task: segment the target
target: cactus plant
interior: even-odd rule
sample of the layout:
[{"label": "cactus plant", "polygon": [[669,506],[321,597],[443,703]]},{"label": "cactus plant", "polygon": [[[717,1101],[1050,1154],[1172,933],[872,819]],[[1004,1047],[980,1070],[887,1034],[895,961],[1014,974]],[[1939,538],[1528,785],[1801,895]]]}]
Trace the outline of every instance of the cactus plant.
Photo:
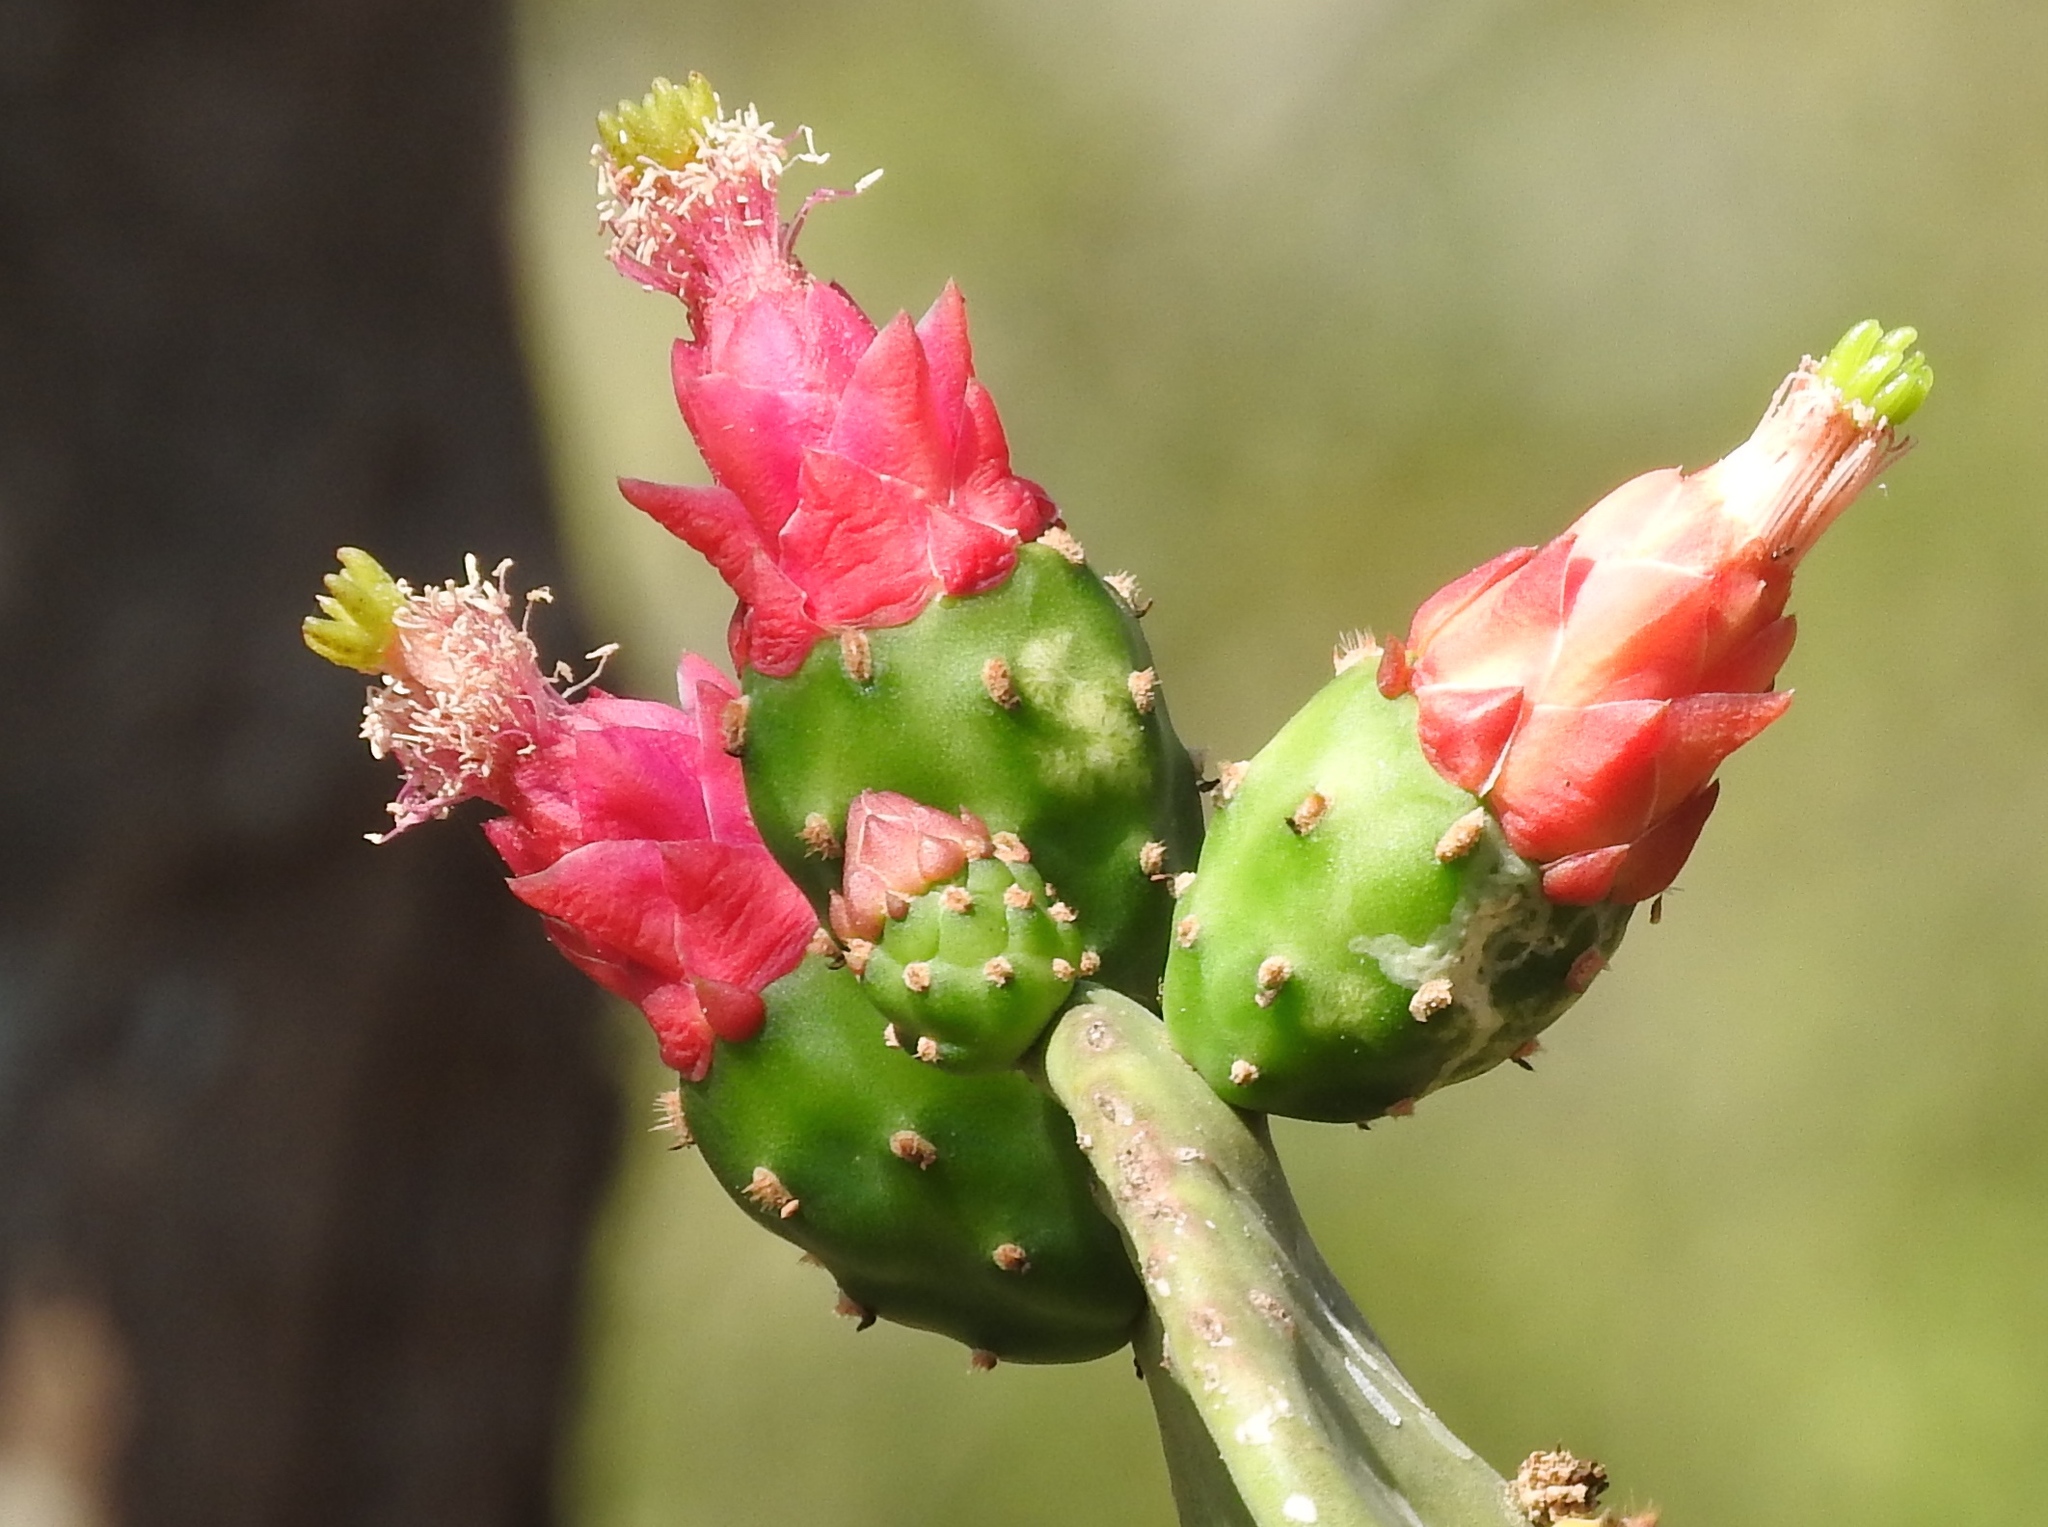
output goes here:
[{"label": "cactus plant", "polygon": [[[1527,1052],[1614,955],[1635,907],[1672,884],[1714,805],[1721,761],[1783,714],[1791,574],[1825,528],[1906,446],[1897,433],[1933,381],[1911,330],[1863,324],[1787,378],[1749,441],[1701,473],[1653,472],[1616,489],[1550,544],[1500,556],[1430,598],[1402,641],[1347,643],[1333,678],[1251,762],[1222,769],[1205,849],[1191,764],[1168,722],[1132,582],[1096,576],[1042,489],[1015,474],[994,404],[974,375],[963,299],[950,284],[925,318],[877,325],[798,262],[775,199],[788,164],[815,155],[691,77],[599,119],[611,259],[626,275],[684,302],[690,333],[673,350],[675,395],[715,479],[707,488],[623,482],[626,497],[705,554],[739,596],[729,640],[739,683],[686,655],[679,708],[617,698],[543,670],[502,568],[417,593],[350,549],[304,635],[324,658],[375,675],[363,735],[402,767],[393,834],[480,797],[503,811],[485,830],[564,955],[645,1014],[680,1082],[665,1111],[742,1209],[833,1272],[845,1314],[935,1329],[969,1345],[974,1360],[1082,1361],[1136,1340],[1187,1527],[1497,1527],[1596,1524],[1605,1471],[1561,1451],[1533,1454],[1509,1482],[1458,1441],[1405,1381],[1314,1250],[1271,1150],[1264,1114],[1366,1122]],[[1162,1024],[1144,1006],[1163,963]]]}]

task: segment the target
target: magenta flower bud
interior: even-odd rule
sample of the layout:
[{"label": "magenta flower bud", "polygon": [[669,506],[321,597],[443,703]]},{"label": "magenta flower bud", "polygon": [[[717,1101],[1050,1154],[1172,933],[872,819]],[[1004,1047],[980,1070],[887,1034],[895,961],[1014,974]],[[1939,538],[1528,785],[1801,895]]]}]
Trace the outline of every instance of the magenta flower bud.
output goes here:
[{"label": "magenta flower bud", "polygon": [[575,701],[544,674],[523,622],[513,620],[503,565],[487,580],[471,560],[468,581],[414,593],[360,552],[343,553],[345,573],[330,576],[325,618],[308,621],[308,643],[330,659],[383,674],[366,703],[364,733],[376,755],[395,758],[403,774],[389,837],[478,797],[505,811],[484,829],[513,874],[511,890],[543,915],[550,938],[583,973],[640,1008],[657,1035],[664,1063],[694,1080],[704,1078],[715,1039],[748,1040],[763,1024],[762,989],[795,968],[818,928],[809,904],[762,844],[748,809],[738,763],[722,747],[721,718],[737,689],[703,659],[686,654],[680,671],[680,708],[590,691]]},{"label": "magenta flower bud", "polygon": [[779,677],[793,674],[822,635],[907,624],[937,596],[982,593],[1009,578],[1019,544],[1037,538],[1057,517],[1042,489],[1011,472],[1007,442],[991,396],[974,377],[964,301],[950,283],[920,323],[902,314],[878,331],[838,286],[816,282],[791,252],[796,226],[781,224],[775,192],[792,150],[752,109],[726,116],[699,76],[682,88],[659,81],[645,103],[602,118],[601,169],[610,198],[603,213],[621,272],[683,299],[693,334],[673,347],[672,374],[680,409],[718,485],[695,488],[622,480],[626,498],[704,554],[740,597],[730,639],[735,666]]}]

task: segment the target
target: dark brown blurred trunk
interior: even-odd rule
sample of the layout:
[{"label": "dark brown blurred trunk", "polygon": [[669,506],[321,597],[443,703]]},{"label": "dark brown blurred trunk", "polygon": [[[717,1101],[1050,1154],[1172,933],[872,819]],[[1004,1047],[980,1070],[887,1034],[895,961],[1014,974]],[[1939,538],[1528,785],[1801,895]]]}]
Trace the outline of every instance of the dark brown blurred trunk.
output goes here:
[{"label": "dark brown blurred trunk", "polygon": [[501,253],[507,18],[487,0],[0,0],[0,799],[0,1518],[45,1523],[518,1525],[547,1521],[582,1249],[615,1112],[591,999],[507,894],[474,830],[430,829],[373,851],[386,777],[351,740],[360,687],[302,650],[294,630],[337,543],[361,543],[416,579],[456,573],[462,551],[519,557],[522,582],[552,571],[545,496]]}]

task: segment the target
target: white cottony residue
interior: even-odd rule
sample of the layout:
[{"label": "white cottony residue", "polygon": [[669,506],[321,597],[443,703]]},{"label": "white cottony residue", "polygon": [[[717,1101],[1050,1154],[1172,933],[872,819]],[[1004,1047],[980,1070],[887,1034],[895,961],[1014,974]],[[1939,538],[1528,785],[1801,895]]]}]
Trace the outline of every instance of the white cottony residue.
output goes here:
[{"label": "white cottony residue", "polygon": [[1309,1496],[1297,1493],[1289,1496],[1283,1503],[1282,1514],[1287,1521],[1296,1523],[1313,1524],[1319,1521],[1319,1514],[1314,1500]]}]

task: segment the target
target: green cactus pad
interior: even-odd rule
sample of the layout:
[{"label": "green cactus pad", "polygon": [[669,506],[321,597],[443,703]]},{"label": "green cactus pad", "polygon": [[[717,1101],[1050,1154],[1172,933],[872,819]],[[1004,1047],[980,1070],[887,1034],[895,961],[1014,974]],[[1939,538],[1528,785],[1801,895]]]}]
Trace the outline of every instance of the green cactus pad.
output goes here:
[{"label": "green cactus pad", "polygon": [[971,861],[962,875],[911,900],[904,918],[890,921],[865,958],[861,974],[869,999],[895,1024],[900,1045],[920,1058],[961,1070],[997,1069],[1015,1063],[1062,1006],[1079,976],[1092,973],[1095,964],[1071,911],[1047,895],[1043,880],[1030,864],[991,857]]},{"label": "green cactus pad", "polygon": [[883,1042],[884,1022],[851,973],[812,954],[764,993],[769,1015],[760,1036],[741,1044],[720,1043],[706,1080],[681,1088],[688,1128],[722,1186],[749,1214],[823,1263],[859,1312],[948,1335],[981,1352],[1019,1362],[1078,1362],[1108,1353],[1130,1340],[1144,1303],[1116,1228],[1096,1209],[1070,1118],[1020,1073],[963,1077],[925,1065]]},{"label": "green cactus pad", "polygon": [[947,810],[971,809],[995,832],[1014,832],[1030,845],[1034,866],[1080,916],[1103,960],[1100,981],[1146,1000],[1154,994],[1172,908],[1166,877],[1194,866],[1202,825],[1193,767],[1171,727],[1136,618],[1098,576],[1041,542],[1021,547],[1016,571],[1001,587],[976,597],[939,599],[903,627],[859,633],[854,661],[833,641],[821,642],[797,673],[783,680],[747,673],[744,760],[750,803],[767,845],[821,908],[840,877],[838,862],[822,856],[812,820],[843,837],[848,803],[863,789],[892,790]]},{"label": "green cactus pad", "polygon": [[1367,664],[1337,675],[1252,761],[1212,827],[1195,882],[1180,903],[1163,1004],[1174,1045],[1227,1101],[1241,1107],[1318,1120],[1368,1120],[1515,1056],[1567,1008],[1619,943],[1630,909],[1623,906],[1557,907],[1542,898],[1537,871],[1510,851],[1476,799],[1439,777],[1418,749],[1413,698],[1384,699]]}]

